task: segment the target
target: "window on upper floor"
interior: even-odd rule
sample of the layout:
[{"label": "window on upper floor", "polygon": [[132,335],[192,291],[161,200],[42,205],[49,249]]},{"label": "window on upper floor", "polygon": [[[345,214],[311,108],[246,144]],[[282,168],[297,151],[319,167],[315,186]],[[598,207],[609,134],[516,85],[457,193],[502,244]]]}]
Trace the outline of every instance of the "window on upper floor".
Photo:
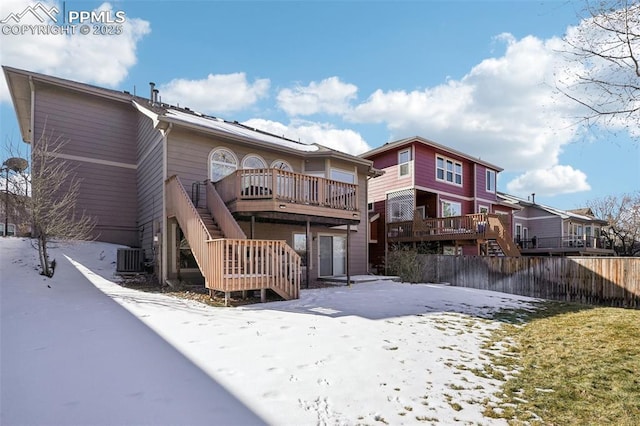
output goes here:
[{"label": "window on upper floor", "polygon": [[442,181],[456,185],[462,186],[463,180],[462,163],[447,158],[442,156],[436,156],[436,180]]},{"label": "window on upper floor", "polygon": [[409,175],[410,171],[411,151],[409,148],[404,150],[400,151],[399,150],[398,155],[399,176],[405,176]]},{"label": "window on upper floor", "polygon": [[210,178],[212,182],[217,182],[238,169],[238,160],[233,152],[226,148],[215,148],[210,155]]},{"label": "window on upper floor", "polygon": [[330,171],[330,179],[346,183],[355,183],[356,181],[355,173],[348,171],[332,168]]},{"label": "window on upper floor", "polygon": [[489,192],[495,192],[496,190],[496,172],[493,170],[486,170],[486,191]]},{"label": "window on upper floor", "polygon": [[267,167],[265,160],[259,156],[255,154],[249,154],[244,157],[242,164],[242,169],[263,169]]},{"label": "window on upper floor", "polygon": [[271,164],[271,168],[286,171],[291,172],[294,170],[293,169],[289,163],[283,160],[276,160]]}]

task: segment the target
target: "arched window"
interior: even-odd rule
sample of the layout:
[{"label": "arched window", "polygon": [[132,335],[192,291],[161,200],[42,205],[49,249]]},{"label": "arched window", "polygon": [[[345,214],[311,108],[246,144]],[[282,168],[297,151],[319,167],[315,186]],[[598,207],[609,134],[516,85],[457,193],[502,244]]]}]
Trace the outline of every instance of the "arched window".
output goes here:
[{"label": "arched window", "polygon": [[210,155],[210,178],[212,182],[216,182],[237,170],[238,164],[238,160],[233,152],[226,148],[215,148]]},{"label": "arched window", "polygon": [[263,169],[267,167],[266,162],[260,156],[253,154],[249,154],[244,157],[242,164],[242,169]]},{"label": "arched window", "polygon": [[292,172],[293,170],[289,163],[283,160],[276,160],[271,164],[271,168],[280,170]]}]

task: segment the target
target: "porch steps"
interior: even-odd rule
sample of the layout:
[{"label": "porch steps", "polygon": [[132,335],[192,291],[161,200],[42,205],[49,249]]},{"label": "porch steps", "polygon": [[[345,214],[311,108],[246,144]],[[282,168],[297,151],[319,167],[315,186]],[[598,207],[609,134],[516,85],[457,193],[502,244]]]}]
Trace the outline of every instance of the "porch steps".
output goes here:
[{"label": "porch steps", "polygon": [[490,256],[505,257],[505,254],[498,242],[495,240],[487,240],[487,255]]},{"label": "porch steps", "polygon": [[203,223],[211,235],[212,239],[217,239],[225,237],[223,233],[210,214],[206,208],[196,208],[197,211]]}]

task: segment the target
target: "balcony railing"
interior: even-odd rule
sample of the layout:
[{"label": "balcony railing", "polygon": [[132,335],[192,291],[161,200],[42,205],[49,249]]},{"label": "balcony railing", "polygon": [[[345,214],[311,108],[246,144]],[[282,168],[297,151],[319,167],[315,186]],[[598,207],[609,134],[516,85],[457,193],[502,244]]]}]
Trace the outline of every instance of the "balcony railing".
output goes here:
[{"label": "balcony railing", "polygon": [[418,218],[412,221],[393,222],[388,224],[388,238],[392,241],[413,240],[417,239],[426,240],[432,240],[447,239],[454,237],[457,239],[468,239],[483,238],[489,230],[489,215],[485,214],[473,214],[471,215],[424,219]]},{"label": "balcony railing", "polygon": [[217,190],[225,203],[236,201],[272,200],[282,203],[291,203],[350,211],[358,211],[358,185],[276,169],[245,169],[236,171],[215,184]]},{"label": "balcony railing", "polygon": [[559,236],[557,237],[544,237],[540,238],[534,237],[530,239],[514,239],[515,243],[520,246],[522,250],[551,249],[574,249],[578,250],[585,249],[609,249],[605,240],[601,237],[585,236]]},{"label": "balcony railing", "polygon": [[520,252],[512,241],[507,219],[504,215],[479,213],[470,215],[423,219],[418,217],[411,221],[393,222],[387,224],[387,237],[389,242],[435,241],[487,239],[494,240],[498,243],[504,253],[509,256],[519,256]]}]

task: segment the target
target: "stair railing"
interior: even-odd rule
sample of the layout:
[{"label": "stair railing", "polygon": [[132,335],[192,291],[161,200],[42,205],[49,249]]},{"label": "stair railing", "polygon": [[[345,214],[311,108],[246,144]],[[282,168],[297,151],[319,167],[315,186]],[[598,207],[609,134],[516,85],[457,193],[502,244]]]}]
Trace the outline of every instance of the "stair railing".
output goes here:
[{"label": "stair railing", "polygon": [[206,180],[206,202],[209,212],[218,225],[225,236],[225,237],[235,239],[246,239],[247,237],[229,210],[216,190],[212,182]]},{"label": "stair railing", "polygon": [[487,214],[488,228],[486,234],[487,238],[494,238],[506,256],[520,256],[521,254],[515,243],[511,240],[510,236],[507,232],[507,227],[503,221],[501,215],[491,214]]},{"label": "stair railing", "polygon": [[167,196],[166,201],[167,216],[173,216],[177,221],[188,242],[193,255],[199,268],[207,281],[209,277],[206,272],[211,270],[211,259],[208,242],[212,238],[185,189],[178,177],[174,175],[167,179],[165,183]]},{"label": "stair railing", "polygon": [[[209,210],[216,213],[215,219],[226,236],[229,231],[238,238],[212,239],[210,234],[178,177],[173,176],[165,181],[167,196],[167,215],[175,217],[187,240],[200,270],[205,279],[206,287],[213,290],[225,292],[265,289],[271,289],[286,299],[298,298],[301,278],[301,257],[283,240],[248,240],[229,212],[235,227],[226,219],[222,219],[224,210],[228,212],[211,183],[207,183],[207,203]],[[222,210],[217,203],[222,203]],[[226,225],[220,226],[224,220]]]}]

